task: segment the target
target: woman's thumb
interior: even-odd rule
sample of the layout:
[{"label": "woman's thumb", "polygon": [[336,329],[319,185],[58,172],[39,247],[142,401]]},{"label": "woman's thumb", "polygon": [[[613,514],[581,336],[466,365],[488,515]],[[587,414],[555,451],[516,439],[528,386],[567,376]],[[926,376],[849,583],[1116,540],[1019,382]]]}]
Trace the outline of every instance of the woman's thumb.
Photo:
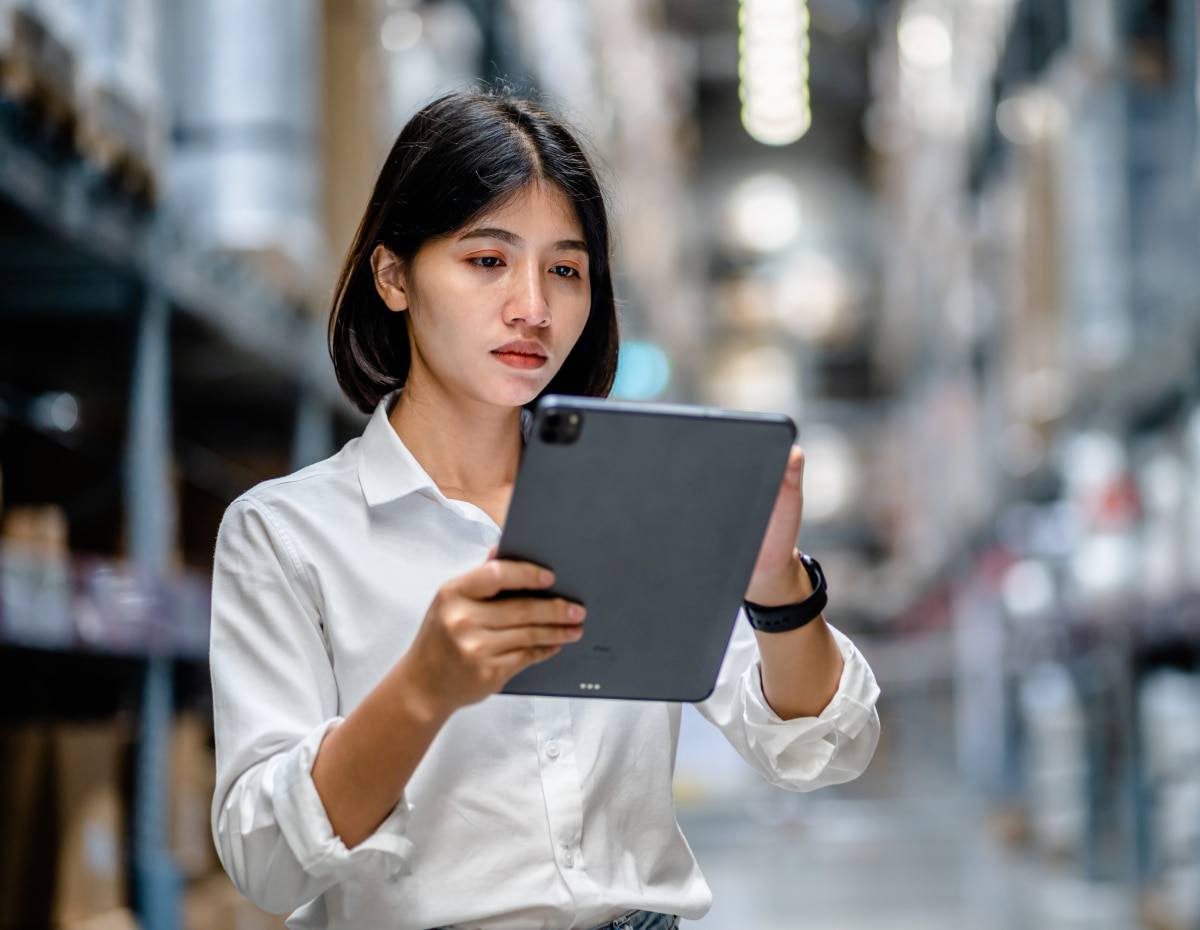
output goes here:
[{"label": "woman's thumb", "polygon": [[491,560],[495,557],[498,550],[498,545],[492,545],[488,551],[487,560]]}]

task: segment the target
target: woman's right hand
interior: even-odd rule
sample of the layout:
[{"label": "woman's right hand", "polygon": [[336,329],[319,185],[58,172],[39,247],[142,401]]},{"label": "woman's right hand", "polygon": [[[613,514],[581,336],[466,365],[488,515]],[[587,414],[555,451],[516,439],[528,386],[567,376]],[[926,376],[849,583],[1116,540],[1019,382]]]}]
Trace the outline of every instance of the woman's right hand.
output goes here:
[{"label": "woman's right hand", "polygon": [[[578,641],[582,634],[584,606],[564,598],[520,596],[489,600],[503,590],[544,589],[553,583],[553,574],[532,562],[490,558],[480,566],[441,585],[404,660],[417,688],[432,710],[444,715],[498,692],[517,672],[558,652],[562,644]],[[582,610],[577,617],[572,616],[570,608]]]}]

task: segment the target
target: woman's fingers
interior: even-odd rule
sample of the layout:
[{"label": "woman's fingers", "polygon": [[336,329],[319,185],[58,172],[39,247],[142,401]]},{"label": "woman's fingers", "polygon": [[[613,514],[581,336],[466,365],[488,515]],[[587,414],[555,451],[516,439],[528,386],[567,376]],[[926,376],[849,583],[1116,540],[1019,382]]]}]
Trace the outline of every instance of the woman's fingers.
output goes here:
[{"label": "woman's fingers", "polygon": [[551,626],[543,625],[519,627],[490,631],[489,640],[489,649],[494,656],[502,656],[509,652],[529,650],[534,648],[555,646],[578,641],[583,635],[582,625],[577,624],[569,626]]},{"label": "woman's fingers", "polygon": [[476,660],[492,664],[493,670],[510,668],[513,675],[522,667],[550,657],[565,644],[577,641],[582,637],[582,624],[586,611],[581,604],[562,597],[519,596],[495,599],[501,591],[533,591],[544,589],[553,583],[553,574],[532,562],[495,558],[497,547],[492,546],[485,562],[458,579],[451,593],[471,601],[470,610],[476,621],[461,630],[459,642],[464,655],[475,654]]},{"label": "woman's fingers", "polygon": [[494,666],[505,681],[509,680],[526,667],[549,658],[557,653],[562,647],[558,645],[551,645],[511,651],[497,657]]},{"label": "woman's fingers", "polygon": [[584,619],[586,612],[582,605],[564,598],[550,598],[520,597],[484,604],[483,625],[491,629],[505,629],[529,625],[565,625],[578,623]]},{"label": "woman's fingers", "polygon": [[490,559],[457,580],[456,587],[459,594],[475,600],[487,600],[503,590],[544,588],[553,583],[553,573],[531,562],[502,559]]}]

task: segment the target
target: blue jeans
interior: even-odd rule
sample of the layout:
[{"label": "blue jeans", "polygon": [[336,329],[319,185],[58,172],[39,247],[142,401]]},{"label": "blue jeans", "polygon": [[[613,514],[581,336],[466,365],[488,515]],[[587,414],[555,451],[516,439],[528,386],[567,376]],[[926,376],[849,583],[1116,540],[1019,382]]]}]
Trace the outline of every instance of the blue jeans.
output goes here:
[{"label": "blue jeans", "polygon": [[[680,921],[678,916],[643,910],[633,910],[612,921],[599,926],[592,930],[678,930]],[[444,930],[444,928],[435,928],[435,930]]]},{"label": "blue jeans", "polygon": [[680,920],[678,916],[643,910],[635,910],[599,927],[593,930],[678,930]]}]

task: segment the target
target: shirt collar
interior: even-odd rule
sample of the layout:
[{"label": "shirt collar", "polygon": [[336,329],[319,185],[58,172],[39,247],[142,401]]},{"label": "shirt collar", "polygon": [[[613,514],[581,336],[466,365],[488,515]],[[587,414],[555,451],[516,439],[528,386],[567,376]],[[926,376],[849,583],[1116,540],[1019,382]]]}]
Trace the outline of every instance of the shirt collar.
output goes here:
[{"label": "shirt collar", "polygon": [[[436,484],[403,442],[389,421],[390,411],[402,388],[398,388],[382,396],[363,432],[359,445],[358,470],[360,485],[368,505],[373,507],[402,497],[412,492],[427,489],[437,490]],[[521,427],[523,442],[528,442],[532,427],[533,416],[529,410],[521,408]]]}]

